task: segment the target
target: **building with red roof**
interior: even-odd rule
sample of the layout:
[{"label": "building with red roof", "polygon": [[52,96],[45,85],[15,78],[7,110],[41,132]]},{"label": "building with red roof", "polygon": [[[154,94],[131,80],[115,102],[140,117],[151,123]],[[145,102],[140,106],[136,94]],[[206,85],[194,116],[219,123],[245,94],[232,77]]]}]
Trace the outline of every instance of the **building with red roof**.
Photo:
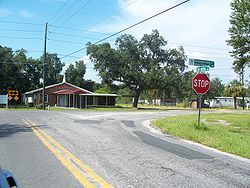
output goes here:
[{"label": "building with red roof", "polygon": [[[87,108],[93,106],[115,106],[115,98],[118,96],[115,94],[104,94],[94,93],[85,89],[79,87],[67,82],[64,80],[63,82],[45,87],[45,101],[46,105],[62,107],[79,108]],[[35,90],[29,91],[25,93],[25,103],[28,105],[32,105],[36,106],[38,105],[42,105],[43,101],[42,99],[43,93],[43,88],[40,88]]]}]

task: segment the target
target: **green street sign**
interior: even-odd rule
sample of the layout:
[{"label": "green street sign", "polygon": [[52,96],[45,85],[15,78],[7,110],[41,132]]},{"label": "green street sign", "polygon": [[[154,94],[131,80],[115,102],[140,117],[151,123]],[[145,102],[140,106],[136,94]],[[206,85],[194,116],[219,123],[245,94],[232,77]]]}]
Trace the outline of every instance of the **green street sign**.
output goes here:
[{"label": "green street sign", "polygon": [[209,66],[200,66],[202,67],[197,67],[197,72],[201,73],[205,73],[209,71]]},{"label": "green street sign", "polygon": [[189,65],[200,66],[208,66],[212,68],[214,68],[214,61],[207,60],[195,59],[189,59]]}]

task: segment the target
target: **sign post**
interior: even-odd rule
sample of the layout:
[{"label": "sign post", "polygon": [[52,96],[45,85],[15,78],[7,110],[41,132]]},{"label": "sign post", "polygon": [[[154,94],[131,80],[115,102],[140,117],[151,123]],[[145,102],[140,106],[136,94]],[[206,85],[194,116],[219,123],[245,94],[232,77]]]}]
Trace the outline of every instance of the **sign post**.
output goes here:
[{"label": "sign post", "polygon": [[206,74],[202,73],[198,73],[197,75],[193,77],[192,82],[192,87],[194,91],[198,94],[199,94],[199,105],[198,122],[198,127],[200,127],[200,121],[201,107],[202,99],[202,95],[208,92],[210,88],[210,81]]}]

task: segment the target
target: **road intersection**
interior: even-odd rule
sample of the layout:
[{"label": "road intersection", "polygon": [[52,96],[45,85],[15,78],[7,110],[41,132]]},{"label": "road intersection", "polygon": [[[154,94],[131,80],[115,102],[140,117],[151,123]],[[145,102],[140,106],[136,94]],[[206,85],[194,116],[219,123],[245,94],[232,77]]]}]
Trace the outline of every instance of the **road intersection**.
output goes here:
[{"label": "road intersection", "polygon": [[123,187],[250,187],[250,160],[238,157],[234,157],[200,145],[178,139],[169,135],[162,134],[158,131],[148,126],[149,120],[167,116],[197,113],[196,111],[179,110],[163,111],[128,112],[109,112],[71,111],[21,111],[1,110],[0,115],[1,120],[0,127],[0,164],[14,173],[21,187]]}]

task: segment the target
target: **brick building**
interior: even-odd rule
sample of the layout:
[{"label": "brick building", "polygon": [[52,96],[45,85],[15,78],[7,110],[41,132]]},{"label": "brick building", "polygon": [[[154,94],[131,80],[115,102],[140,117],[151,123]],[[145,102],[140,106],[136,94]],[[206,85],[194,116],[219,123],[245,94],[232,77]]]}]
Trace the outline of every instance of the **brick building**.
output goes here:
[{"label": "brick building", "polygon": [[[93,106],[115,106],[115,98],[118,96],[115,94],[102,94],[94,93],[69,83],[65,81],[62,81],[64,82],[45,87],[45,101],[46,105],[63,107],[80,108],[87,108]],[[35,106],[37,105],[41,105],[43,102],[42,98],[43,94],[43,88],[40,88],[35,90],[29,91],[25,93],[25,103],[30,105],[31,104]]]}]

